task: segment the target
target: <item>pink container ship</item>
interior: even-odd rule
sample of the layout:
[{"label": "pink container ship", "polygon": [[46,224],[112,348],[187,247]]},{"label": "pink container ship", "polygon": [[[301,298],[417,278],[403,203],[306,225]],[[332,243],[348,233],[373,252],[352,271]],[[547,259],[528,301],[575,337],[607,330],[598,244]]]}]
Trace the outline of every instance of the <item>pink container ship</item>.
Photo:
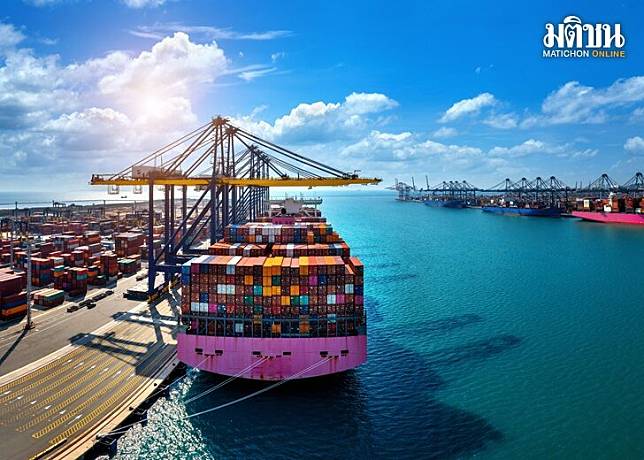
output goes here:
[{"label": "pink container ship", "polygon": [[584,220],[603,223],[624,224],[644,225],[644,214],[632,213],[603,212],[599,211],[595,212],[581,211],[573,211],[572,215]]},{"label": "pink container ship", "polygon": [[363,292],[363,266],[323,217],[283,216],[263,219],[259,222],[228,226],[224,233],[224,239],[210,247],[209,254],[192,259],[182,267],[182,329],[177,338],[178,357],[184,363],[211,373],[257,380],[277,380],[306,378],[346,371],[364,363],[367,358],[366,322]]}]

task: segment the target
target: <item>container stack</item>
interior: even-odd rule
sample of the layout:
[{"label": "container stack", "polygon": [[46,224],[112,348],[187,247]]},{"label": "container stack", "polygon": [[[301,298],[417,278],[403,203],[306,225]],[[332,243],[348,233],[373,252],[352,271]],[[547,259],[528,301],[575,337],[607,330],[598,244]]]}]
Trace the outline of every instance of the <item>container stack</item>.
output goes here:
[{"label": "container stack", "polygon": [[267,250],[266,245],[249,244],[237,243],[231,244],[223,242],[217,242],[210,246],[208,251],[209,255],[225,255],[251,257],[259,257],[265,255]]},{"label": "container stack", "polygon": [[118,258],[116,254],[111,253],[104,253],[100,256],[101,266],[101,275],[108,277],[113,277],[117,275],[119,270],[118,262]]},{"label": "container stack", "polygon": [[[189,324],[189,331],[199,327],[199,334],[231,336],[264,337],[322,337],[356,335],[364,323],[363,266],[357,257],[349,257],[349,248],[327,223],[298,223],[287,225],[279,225],[267,223],[230,226],[225,229],[223,241],[211,246],[209,255],[193,259],[182,267],[182,310],[184,324]],[[199,322],[199,317],[207,317],[207,323]],[[202,331],[204,324],[208,331]]]},{"label": "container stack", "polygon": [[144,234],[128,232],[126,233],[119,233],[114,236],[115,246],[116,253],[118,257],[127,257],[132,255],[139,254],[141,246],[143,245],[145,239]]},{"label": "container stack", "polygon": [[54,286],[56,289],[63,290],[71,296],[77,296],[87,292],[88,270],[85,268],[73,267],[64,269],[62,276],[54,277]]},{"label": "container stack", "polygon": [[97,231],[88,231],[84,233],[85,240],[85,244],[88,245],[98,244],[100,245],[101,240],[100,233]]},{"label": "container stack", "polygon": [[338,234],[334,232],[332,226],[326,223],[297,222],[290,224],[256,223],[240,225],[232,225],[225,228],[224,233],[224,241],[231,243],[275,243],[284,244],[293,243],[298,244],[331,243],[335,243],[340,241]]},{"label": "container stack", "polygon": [[17,274],[8,269],[0,269],[0,319],[8,319],[25,313],[27,309],[27,298],[25,289],[26,283],[26,276],[23,274]]},{"label": "container stack", "polygon": [[53,237],[53,242],[58,250],[64,253],[68,253],[73,250],[77,248],[80,244],[79,240],[76,236],[72,235],[57,235]]},{"label": "container stack", "polygon": [[140,268],[140,260],[138,261],[134,259],[126,258],[118,260],[118,267],[119,271],[125,275],[135,274]]},{"label": "container stack", "polygon": [[65,301],[65,295],[64,291],[55,289],[45,289],[36,292],[33,296],[34,303],[41,306],[45,308],[49,308],[60,305]]},{"label": "container stack", "polygon": [[329,255],[331,256],[350,257],[350,249],[348,245],[342,241],[338,243],[322,244],[295,244],[291,243],[287,244],[273,244],[271,252],[274,256],[294,257],[309,256],[322,256]]},{"label": "container stack", "polygon": [[41,253],[42,257],[46,257],[50,255],[51,253],[55,251],[55,247],[53,243],[49,242],[45,243],[43,243],[38,246],[38,251]]},{"label": "container stack", "polygon": [[86,224],[82,222],[69,222],[67,227],[68,231],[72,232],[76,235],[80,235],[81,234],[88,229],[88,224]]},{"label": "container stack", "polygon": [[86,254],[84,250],[80,249],[76,249],[71,252],[71,260],[69,265],[75,267],[81,267],[85,266],[86,262],[85,256]]},{"label": "container stack", "polygon": [[[153,245],[155,253],[155,254],[159,254],[160,251],[162,246],[162,241],[160,240],[155,239],[154,241],[153,239]],[[144,243],[140,248],[140,252],[139,255],[143,258],[148,258],[147,243]]]},{"label": "container stack", "polygon": [[48,258],[38,258],[32,257],[31,262],[32,260],[31,278],[33,286],[42,287],[49,285],[53,279],[52,274],[52,270],[54,266],[53,261]]}]

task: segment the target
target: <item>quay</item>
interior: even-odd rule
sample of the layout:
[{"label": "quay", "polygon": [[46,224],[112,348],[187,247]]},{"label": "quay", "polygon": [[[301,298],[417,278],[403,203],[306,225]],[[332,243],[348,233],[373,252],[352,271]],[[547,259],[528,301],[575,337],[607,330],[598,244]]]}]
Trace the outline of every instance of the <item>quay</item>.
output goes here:
[{"label": "quay", "polygon": [[[74,327],[60,321],[48,321],[46,316],[58,316],[60,312],[52,311],[34,317],[38,327],[26,333],[17,331],[18,325],[5,329],[0,336],[0,350],[5,360],[0,367],[4,371],[28,363],[0,377],[0,437],[6,458],[78,458],[93,446],[97,435],[113,430],[153,393],[177,365],[175,336],[177,303],[173,297],[148,305],[114,297],[98,302],[97,307],[73,318],[77,320]],[[70,344],[51,352],[52,344],[64,337]],[[20,358],[11,357],[15,352]]]}]

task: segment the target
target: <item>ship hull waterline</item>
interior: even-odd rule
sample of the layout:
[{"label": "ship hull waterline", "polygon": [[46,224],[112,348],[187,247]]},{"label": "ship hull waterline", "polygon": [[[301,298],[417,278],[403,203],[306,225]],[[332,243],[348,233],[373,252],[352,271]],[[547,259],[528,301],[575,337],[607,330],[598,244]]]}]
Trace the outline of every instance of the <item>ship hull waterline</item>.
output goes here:
[{"label": "ship hull waterline", "polygon": [[466,202],[462,200],[424,200],[424,204],[429,207],[435,207],[455,209],[462,209],[467,207]]},{"label": "ship hull waterline", "polygon": [[572,215],[587,221],[602,223],[634,225],[644,225],[644,214],[609,213],[603,212],[595,212],[573,211]]},{"label": "ship hull waterline", "polygon": [[483,212],[503,215],[516,216],[543,217],[560,217],[563,210],[558,208],[519,208],[495,206],[485,206],[481,208]]},{"label": "ship hull waterline", "polygon": [[[210,373],[228,376],[237,376],[244,379],[276,381],[294,378],[299,379],[315,377],[342,372],[355,368],[367,361],[367,335],[359,335],[342,337],[298,338],[261,338],[208,336],[179,333],[177,339],[177,353],[179,360],[190,366]],[[260,364],[252,366],[264,358]],[[308,371],[298,374],[309,367]]]}]

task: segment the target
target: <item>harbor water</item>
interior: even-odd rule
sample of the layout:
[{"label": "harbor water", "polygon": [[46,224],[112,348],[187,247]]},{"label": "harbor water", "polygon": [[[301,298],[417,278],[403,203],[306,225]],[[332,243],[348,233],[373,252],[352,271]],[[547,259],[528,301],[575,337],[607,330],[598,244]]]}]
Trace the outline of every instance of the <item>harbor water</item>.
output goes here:
[{"label": "harbor water", "polygon": [[395,201],[393,193],[345,193],[324,194],[323,213],[365,263],[365,290],[369,329],[367,364],[348,373],[311,380],[292,381],[244,402],[188,420],[185,415],[208,409],[246,395],[268,384],[238,380],[190,404],[183,402],[224,380],[220,377],[194,371],[170,397],[154,404],[147,426],[130,430],[119,442],[118,458],[369,458],[644,458],[644,365],[644,271],[644,229],[588,223],[577,220],[498,216],[471,209],[436,208]]}]

